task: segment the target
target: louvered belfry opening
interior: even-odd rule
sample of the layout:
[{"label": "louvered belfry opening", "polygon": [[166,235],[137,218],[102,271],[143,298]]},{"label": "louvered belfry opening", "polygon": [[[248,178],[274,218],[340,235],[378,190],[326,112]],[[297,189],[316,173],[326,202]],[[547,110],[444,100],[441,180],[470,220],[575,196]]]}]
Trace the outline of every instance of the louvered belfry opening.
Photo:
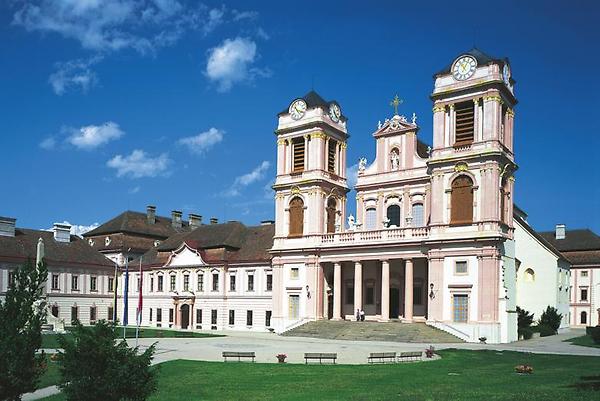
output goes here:
[{"label": "louvered belfry opening", "polygon": [[330,139],[328,145],[328,156],[327,163],[328,171],[334,173],[335,173],[336,150],[337,142],[334,140]]},{"label": "louvered belfry opening", "polygon": [[336,201],[334,198],[330,198],[327,203],[326,213],[327,217],[327,228],[326,226],[327,233],[334,233],[335,231],[336,206]]},{"label": "louvered belfry opening", "polygon": [[454,179],[451,185],[452,189],[451,196],[451,219],[450,224],[459,225],[471,224],[473,221],[473,182],[471,178],[465,175],[461,175]]},{"label": "louvered belfry opening", "polygon": [[461,146],[471,144],[474,139],[474,103],[471,101],[456,104],[455,109],[455,146]]},{"label": "louvered belfry opening", "polygon": [[305,149],[305,145],[304,138],[300,137],[298,138],[294,138],[292,142],[293,146],[293,172],[302,172],[304,169]]},{"label": "louvered belfry opening", "polygon": [[290,201],[289,212],[289,237],[302,236],[303,234],[303,228],[304,206],[303,201],[300,197],[295,197]]}]

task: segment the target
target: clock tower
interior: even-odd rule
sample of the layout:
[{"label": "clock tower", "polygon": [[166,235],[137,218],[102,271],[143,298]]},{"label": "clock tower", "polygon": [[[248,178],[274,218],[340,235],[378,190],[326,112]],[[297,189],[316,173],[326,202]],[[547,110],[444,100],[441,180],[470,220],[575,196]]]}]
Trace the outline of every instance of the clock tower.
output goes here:
[{"label": "clock tower", "polygon": [[275,133],[277,137],[277,177],[273,187],[276,192],[276,227],[274,249],[287,245],[298,246],[302,238],[314,234],[332,233],[344,229],[346,202],[346,195],[349,190],[346,177],[346,150],[348,135],[346,128],[346,120],[337,101],[326,101],[313,90],[304,96],[293,100],[287,108],[279,113],[278,127]]}]

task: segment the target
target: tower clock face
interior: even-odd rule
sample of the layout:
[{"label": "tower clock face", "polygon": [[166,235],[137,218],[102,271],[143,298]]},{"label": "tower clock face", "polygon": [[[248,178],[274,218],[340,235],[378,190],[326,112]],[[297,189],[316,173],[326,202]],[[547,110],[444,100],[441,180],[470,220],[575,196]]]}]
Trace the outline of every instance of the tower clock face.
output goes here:
[{"label": "tower clock face", "polygon": [[510,67],[507,65],[509,64],[504,64],[503,71],[503,79],[505,83],[509,88],[510,86]]},{"label": "tower clock face", "polygon": [[467,79],[471,77],[474,73],[477,67],[477,62],[472,56],[466,55],[458,58],[454,63],[452,67],[452,71],[453,77],[457,80],[462,81]]},{"label": "tower clock face", "polygon": [[293,102],[292,103],[289,108],[289,113],[294,120],[298,120],[302,118],[306,112],[307,108],[307,104],[306,103],[303,99],[298,99]]},{"label": "tower clock face", "polygon": [[341,115],[341,110],[338,104],[334,103],[332,103],[329,108],[329,115],[332,120],[337,123],[340,119]]}]

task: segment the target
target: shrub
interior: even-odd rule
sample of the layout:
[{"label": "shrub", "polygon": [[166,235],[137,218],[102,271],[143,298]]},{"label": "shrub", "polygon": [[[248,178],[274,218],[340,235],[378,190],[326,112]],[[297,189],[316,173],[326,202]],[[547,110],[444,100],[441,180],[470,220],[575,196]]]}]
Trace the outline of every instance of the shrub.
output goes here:
[{"label": "shrub", "polygon": [[518,334],[520,338],[522,336],[524,340],[527,340],[532,338],[534,331],[532,328],[528,327],[524,328],[519,328],[518,330]]},{"label": "shrub", "polygon": [[524,328],[529,328],[532,324],[534,320],[534,314],[531,313],[517,306],[516,311],[517,309],[518,317],[518,327],[519,329]]},{"label": "shrub", "polygon": [[552,334],[556,334],[557,331],[560,326],[563,315],[558,313],[557,309],[550,306],[549,305],[545,311],[542,314],[539,321],[539,326],[547,326],[553,330]]},{"label": "shrub", "polygon": [[595,344],[600,344],[600,326],[596,326],[594,327],[590,327],[589,334],[592,338]]},{"label": "shrub", "polygon": [[538,325],[538,329],[540,333],[540,337],[542,337],[551,336],[556,334],[556,330],[552,327],[545,325],[540,325],[542,324]]}]

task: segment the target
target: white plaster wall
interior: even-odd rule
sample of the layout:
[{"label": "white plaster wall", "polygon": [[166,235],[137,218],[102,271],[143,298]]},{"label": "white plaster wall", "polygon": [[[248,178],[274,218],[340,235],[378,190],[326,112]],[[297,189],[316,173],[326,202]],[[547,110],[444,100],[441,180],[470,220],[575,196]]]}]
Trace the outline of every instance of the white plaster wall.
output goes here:
[{"label": "white plaster wall", "polygon": [[[452,294],[457,293],[469,293],[469,321],[476,321],[478,313],[478,265],[476,256],[467,256],[465,257],[448,257],[444,258],[444,276],[443,280],[444,284],[443,294],[444,298],[443,307],[443,320],[449,322],[453,322],[453,311]],[[468,271],[467,275],[454,275],[456,261],[467,261]],[[453,286],[463,286],[465,285],[471,285],[471,288],[453,288]]]}]

